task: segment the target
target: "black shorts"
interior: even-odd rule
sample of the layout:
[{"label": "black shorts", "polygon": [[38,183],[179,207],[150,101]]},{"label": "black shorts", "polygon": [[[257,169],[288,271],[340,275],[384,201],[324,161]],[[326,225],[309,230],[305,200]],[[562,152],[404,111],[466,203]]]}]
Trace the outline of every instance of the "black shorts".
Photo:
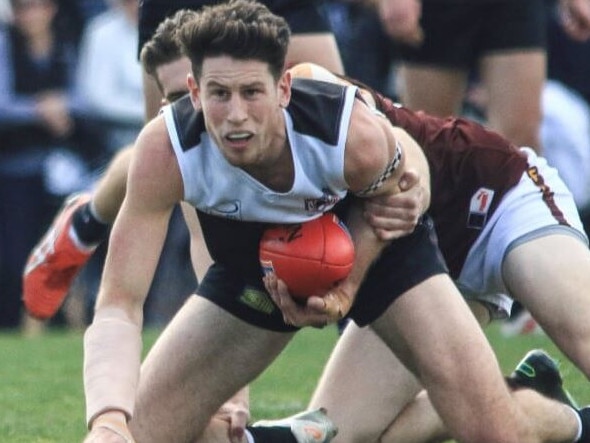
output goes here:
[{"label": "black shorts", "polygon": [[[289,25],[293,34],[314,33],[326,33],[331,32],[329,24],[320,11],[320,1],[314,0],[259,0],[264,4],[274,13],[285,18]],[[192,9],[196,10],[203,6],[218,3],[222,0],[141,0],[139,11],[139,30],[138,55],[145,42],[151,38],[157,27],[165,18],[170,16],[180,9]]]},{"label": "black shorts", "polygon": [[432,219],[428,216],[424,216],[412,234],[393,241],[382,253],[380,257],[368,271],[364,281],[360,288],[349,316],[358,325],[362,327],[373,322],[400,296],[410,289],[431,277],[448,272],[443,256],[438,247],[438,242]]},{"label": "black shorts", "polygon": [[[365,280],[360,289],[355,302],[348,316],[360,326],[364,326],[374,321],[403,293],[432,276],[447,272],[443,257],[439,251],[432,221],[429,217],[424,217],[422,221],[411,235],[394,241],[385,249],[379,259],[368,272]],[[211,301],[243,321],[265,329],[282,332],[296,331],[298,328],[285,324],[280,310],[274,304],[260,281],[248,284],[234,272],[227,268],[216,264],[209,269],[197,291],[198,295]]]},{"label": "black shorts", "polygon": [[208,270],[198,288],[197,295],[207,299],[241,320],[264,329],[282,332],[290,332],[298,330],[298,328],[284,323],[282,313],[274,303],[262,284],[262,273],[259,283],[253,282],[249,285],[235,272],[228,268],[218,264],[214,264]]},{"label": "black shorts", "polygon": [[505,52],[513,50],[542,49],[546,48],[546,8],[543,0],[488,0],[484,1],[456,0],[423,0],[421,24],[425,35],[424,44],[417,48],[400,45],[399,50],[401,59],[413,64],[421,64],[466,69],[473,68],[482,56],[497,52]]}]

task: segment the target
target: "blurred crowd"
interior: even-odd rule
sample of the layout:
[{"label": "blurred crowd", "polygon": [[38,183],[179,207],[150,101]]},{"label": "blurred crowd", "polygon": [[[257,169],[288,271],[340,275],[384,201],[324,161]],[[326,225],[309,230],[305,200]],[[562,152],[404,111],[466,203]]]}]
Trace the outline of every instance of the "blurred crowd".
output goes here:
[{"label": "blurred crowd", "polygon": [[[44,232],[67,195],[92,188],[94,182],[116,152],[134,140],[144,122],[144,101],[141,69],[137,56],[138,35],[137,26],[139,0],[0,0],[0,179],[0,328],[19,328],[22,318],[22,273],[28,254]],[[580,42],[566,36],[559,20],[555,0],[544,0],[547,44],[546,73],[543,77],[541,116],[538,129],[539,139],[530,144],[557,167],[573,194],[585,221],[590,218],[590,42]],[[404,41],[394,39],[382,12],[360,0],[326,0],[322,6],[335,34],[347,74],[393,97],[404,99],[404,83],[398,69]],[[480,88],[482,77],[475,68],[469,78],[469,89],[461,101],[461,114],[487,122],[490,99]],[[96,289],[101,267],[100,254],[73,289],[83,295],[78,301]],[[153,315],[147,317],[148,322],[166,322],[168,315],[158,316],[164,302],[158,301],[157,280],[154,284]],[[84,302],[78,308],[81,323],[87,318],[90,303]],[[427,93],[437,84],[423,84]],[[188,275],[186,285],[194,281],[194,276]],[[418,44],[421,36],[414,36],[413,44]],[[178,241],[186,241],[184,230]]]},{"label": "blurred crowd", "polygon": [[0,182],[0,295],[2,302],[0,313],[0,326],[10,328],[19,326],[21,314],[21,278],[26,257],[42,235],[65,196],[90,186],[116,150],[134,140],[143,123],[143,98],[140,67],[137,57],[137,30],[138,0],[11,0],[1,2],[0,49]]}]

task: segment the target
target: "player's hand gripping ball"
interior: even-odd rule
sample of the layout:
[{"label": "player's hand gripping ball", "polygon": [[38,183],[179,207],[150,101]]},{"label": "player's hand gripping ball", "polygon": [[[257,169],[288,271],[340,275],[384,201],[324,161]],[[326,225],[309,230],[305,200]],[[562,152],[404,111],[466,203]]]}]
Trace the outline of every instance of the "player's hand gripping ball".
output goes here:
[{"label": "player's hand gripping ball", "polygon": [[311,221],[299,224],[280,225],[269,228],[264,233],[260,243],[259,253],[261,265],[265,274],[273,272],[286,284],[291,295],[296,299],[303,300],[313,295],[318,296],[323,295],[349,275],[353,265],[355,251],[353,242],[347,229],[337,216],[331,213],[327,213]]}]

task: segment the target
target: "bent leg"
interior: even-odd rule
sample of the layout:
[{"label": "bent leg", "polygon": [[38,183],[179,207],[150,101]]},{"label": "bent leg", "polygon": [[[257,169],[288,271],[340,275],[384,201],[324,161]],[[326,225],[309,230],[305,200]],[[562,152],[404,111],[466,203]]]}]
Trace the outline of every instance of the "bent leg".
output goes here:
[{"label": "bent leg", "polygon": [[532,240],[516,247],[507,254],[503,264],[503,278],[513,297],[524,305],[565,355],[590,379],[590,312],[590,251],[586,245],[578,239],[568,235],[553,234]]},{"label": "bent leg", "polygon": [[406,369],[390,350],[369,327],[361,328],[351,322],[347,327],[335,346],[310,403],[309,409],[325,407],[330,418],[339,429],[337,438],[339,443],[364,443],[378,440],[379,436],[389,423],[416,394],[421,388],[414,376]]},{"label": "bent leg", "polygon": [[[434,409],[426,391],[422,390],[402,411],[394,420],[380,439],[380,443],[393,443],[440,442],[446,441],[449,437],[447,429]],[[490,320],[488,309],[480,303],[476,301],[468,301],[468,305],[478,321],[482,325],[488,324]]]},{"label": "bent leg", "polygon": [[[531,430],[526,427],[527,422],[511,399],[492,350],[479,325],[448,275],[439,275],[429,279],[407,292],[393,303],[386,312],[372,325],[379,335],[418,376],[422,384],[429,393],[431,402],[454,438],[466,442],[531,442]],[[486,418],[482,424],[482,417]]]},{"label": "bent leg", "polygon": [[[572,441],[577,431],[577,421],[573,411],[566,406],[544,397],[534,391],[525,389],[509,394],[510,398],[506,399],[507,388],[502,378],[494,368],[497,364],[481,361],[461,375],[458,382],[463,384],[464,393],[456,392],[458,396],[465,395],[467,401],[474,405],[472,411],[468,408],[451,412],[457,416],[458,424],[464,419],[468,428],[486,425],[481,430],[485,433],[475,437],[466,436],[464,441],[496,441],[565,442]],[[441,420],[437,420],[436,411],[427,394],[423,392],[399,415],[395,417],[390,426],[381,438],[381,443],[428,442],[445,441],[444,425]],[[457,354],[459,365],[470,366],[472,362],[465,351],[474,344],[467,342],[458,350],[443,351]],[[513,429],[517,435],[493,436],[497,426]],[[448,397],[446,401],[450,409],[460,408],[469,403]],[[441,356],[433,354],[431,358],[438,366],[447,367],[447,371],[461,372],[463,368],[451,369],[442,363]],[[484,354],[490,353],[488,341],[481,342],[481,335],[477,340]],[[474,394],[482,396],[481,400],[485,403],[486,393],[495,395],[488,396],[487,405],[478,403],[477,399],[469,400]],[[436,383],[429,391],[429,395],[438,395]],[[444,323],[452,325],[451,317],[445,316]],[[443,404],[443,409],[438,405],[437,410],[441,415],[445,413]],[[467,335],[473,338],[478,335],[473,331]],[[405,297],[398,302],[412,302]],[[463,327],[460,322],[456,327],[458,332]],[[445,345],[449,344],[456,339],[445,340]],[[403,303],[398,305],[398,309],[406,308]],[[450,314],[453,310],[447,308],[444,312]],[[439,337],[453,337],[447,333]],[[481,316],[480,321],[486,321],[485,316]],[[489,382],[493,380],[494,389]],[[450,427],[452,422],[447,421]]]},{"label": "bent leg", "polygon": [[447,429],[434,409],[426,391],[421,391],[416,397],[395,419],[391,425],[382,436],[379,443],[409,443],[426,442],[431,443],[447,441],[449,437]]},{"label": "bent leg", "polygon": [[[517,390],[512,394],[513,398],[521,407],[525,415],[533,426],[536,436],[534,441],[551,442],[572,442],[576,426],[573,412],[564,405],[548,399],[529,389]],[[434,409],[426,391],[422,391],[416,398],[394,421],[382,437],[379,443],[435,443],[447,441],[449,437],[445,427]],[[563,423],[565,424],[565,431],[562,431]],[[567,431],[568,427],[572,431]]]},{"label": "bent leg", "polygon": [[518,146],[529,146],[537,152],[541,152],[540,139],[540,131],[542,115],[541,102],[542,90],[546,76],[545,72],[546,56],[543,50],[537,50],[488,55],[482,59],[480,69],[482,79],[488,91],[488,124]]},{"label": "bent leg", "polygon": [[312,33],[308,34],[292,34],[290,44],[287,54],[287,64],[291,66],[303,62],[309,62],[317,64],[325,68],[334,73],[340,74],[344,73],[343,63],[341,59],[336,40],[333,34],[329,33]]},{"label": "bent leg", "polygon": [[446,117],[450,115],[459,115],[467,85],[467,73],[458,69],[442,68],[404,63],[401,67],[399,73],[401,81],[400,89],[400,95],[405,106],[414,110],[423,110],[427,113],[442,117]]},{"label": "bent leg", "polygon": [[92,202],[97,215],[103,223],[113,224],[125,196],[128,171],[134,150],[132,144],[120,150],[109,164],[108,168],[93,191]]},{"label": "bent leg", "polygon": [[[134,437],[140,442],[195,441],[205,429],[211,418],[223,403],[262,372],[274,359],[292,338],[293,334],[268,331],[245,323],[203,298],[192,296],[185,304],[156,342],[143,363],[137,396],[135,414],[130,424]],[[216,434],[224,435],[227,442],[227,422],[219,422],[225,431]]]}]

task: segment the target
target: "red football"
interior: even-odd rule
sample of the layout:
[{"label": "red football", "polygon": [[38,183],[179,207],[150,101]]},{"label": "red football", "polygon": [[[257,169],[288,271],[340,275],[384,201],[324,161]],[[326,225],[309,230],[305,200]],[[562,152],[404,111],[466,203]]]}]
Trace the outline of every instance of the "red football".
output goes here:
[{"label": "red football", "polygon": [[337,216],[331,213],[327,213],[311,221],[299,224],[280,225],[267,229],[261,238],[259,253],[261,265],[265,273],[274,271],[279,278],[285,282],[291,294],[294,298],[304,299],[314,295],[320,296],[348,276],[352,268],[355,253],[353,242],[347,229]]}]

